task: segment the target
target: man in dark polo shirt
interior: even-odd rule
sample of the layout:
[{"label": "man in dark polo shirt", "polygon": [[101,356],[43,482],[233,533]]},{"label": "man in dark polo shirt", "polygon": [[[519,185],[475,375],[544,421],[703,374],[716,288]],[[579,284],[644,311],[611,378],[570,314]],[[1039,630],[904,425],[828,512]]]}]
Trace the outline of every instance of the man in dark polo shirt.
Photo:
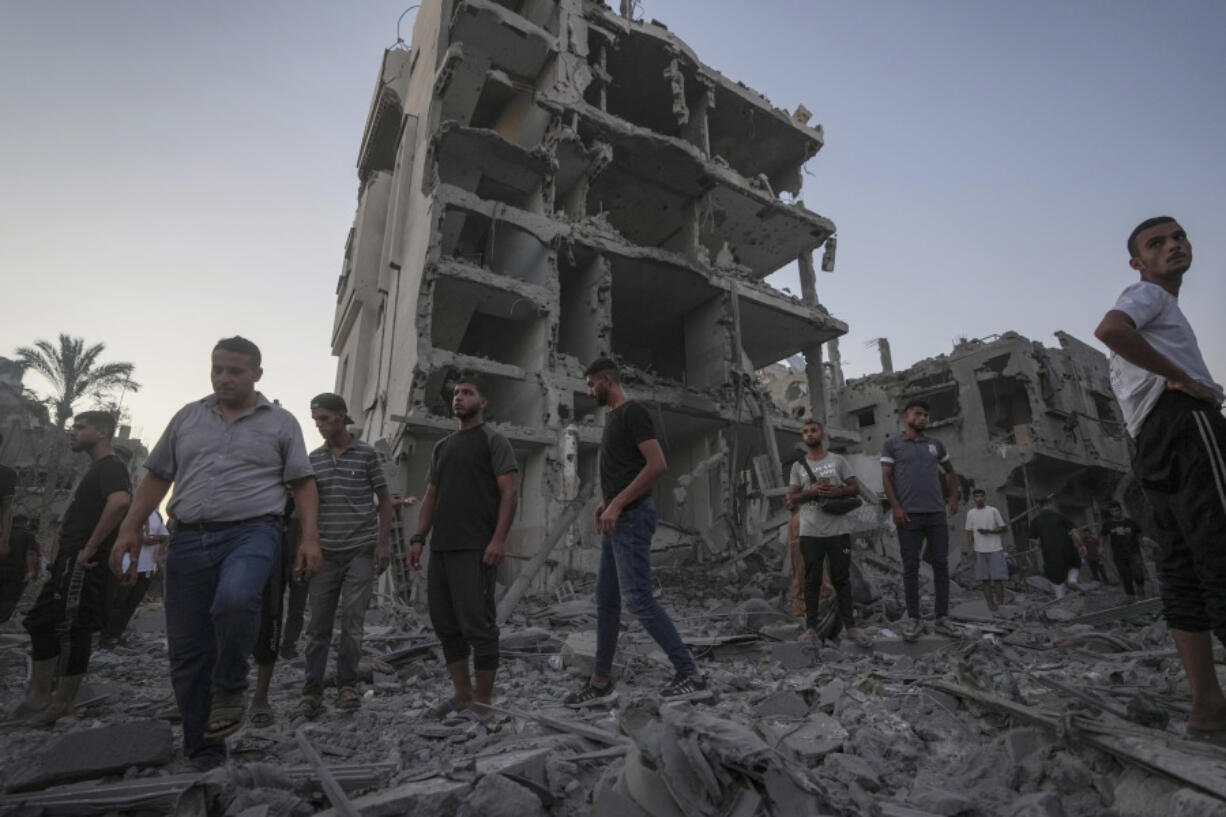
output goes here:
[{"label": "man in dark polo shirt", "polygon": [[17,714],[47,725],[73,711],[74,700],[90,660],[93,633],[101,628],[106,612],[106,570],[97,568],[98,562],[105,564],[117,528],[131,501],[129,476],[125,465],[112,453],[111,442],[115,428],[114,416],[102,411],[86,411],[75,416],[70,433],[71,450],[89,455],[91,465],[78,484],[60,525],[55,561],[34,605],[27,614],[23,623],[30,635],[33,666],[27,695]]},{"label": "man in dark polo shirt", "polygon": [[904,433],[891,436],[886,440],[881,456],[883,483],[897,531],[903,564],[904,588],[908,619],[901,629],[904,640],[913,641],[924,631],[920,616],[919,567],[925,539],[928,543],[934,580],[935,614],[934,631],[948,636],[953,632],[946,619],[949,603],[949,573],[948,560],[949,524],[946,505],[952,515],[957,513],[960,498],[958,478],[943,444],[938,440],[924,435],[929,419],[929,406],[925,401],[912,399],[903,408]]},{"label": "man in dark polo shirt", "polygon": [[1138,590],[1144,598],[1145,590],[1145,571],[1140,540],[1140,527],[1134,520],[1126,516],[1122,505],[1117,501],[1111,501],[1108,506],[1110,518],[1102,522],[1100,533],[1101,549],[1105,551],[1109,548],[1114,563],[1120,575],[1122,585],[1128,602],[1134,601]]},{"label": "man in dark polo shirt", "polygon": [[[463,373],[455,384],[452,407],[461,428],[436,443],[431,455],[427,489],[420,503],[416,534],[412,536],[406,560],[411,570],[419,570],[426,537],[433,530],[427,582],[429,614],[435,633],[439,639],[453,684],[453,696],[440,702],[431,713],[442,719],[453,712],[483,719],[487,714],[499,659],[499,637],[494,596],[496,567],[504,560],[506,540],[518,502],[517,465],[510,442],[484,423],[484,412],[488,401],[476,376]],[[472,652],[475,687],[467,663]]]},{"label": "man in dark polo shirt", "polygon": [[279,548],[286,484],[290,485],[301,517],[302,538],[294,570],[300,582],[317,571],[320,559],[317,522],[318,497],[313,472],[298,423],[291,414],[255,390],[262,373],[259,347],[242,337],[219,340],[212,352],[211,378],[214,394],[180,408],[143,465],[147,471],[123,524],[111,560],[111,569],[119,576],[125,552],[132,559],[123,580],[134,582],[142,539],[140,527],[174,484],[175,489],[168,508],[174,524],[166,561],[166,619],[172,683],[182,717],[185,756],[206,767],[225,759],[224,737],[241,727],[246,708],[248,662],[259,631],[261,596]]},{"label": "man in dark polo shirt", "polygon": [[649,553],[658,515],[651,489],[668,468],[649,413],[643,405],[629,399],[622,387],[616,362],[606,357],[594,360],[585,372],[589,393],[599,405],[608,407],[600,450],[600,480],[603,499],[595,510],[595,524],[602,537],[602,550],[596,583],[597,639],[594,671],[581,688],[565,697],[564,704],[573,708],[606,705],[618,698],[611,675],[619,632],[622,601],[667,655],[675,670],[674,678],[660,693],[667,700],[694,700],[710,697],[706,680],[698,671],[692,655],[682,641],[671,618],[654,597]]},{"label": "man in dark polo shirt", "polygon": [[321,570],[312,578],[309,595],[310,615],[306,653],[306,675],[298,712],[313,718],[322,708],[323,681],[338,603],[341,608],[341,630],[337,656],[337,708],[347,710],[359,708],[362,700],[358,688],[358,673],[365,616],[373,590],[375,577],[386,569],[390,556],[390,542],[393,507],[380,460],[375,449],[349,432],[348,427],[353,421],[342,396],[326,392],[315,397],[310,404],[312,418],[325,443],[310,454],[320,497],[319,514],[320,543],[323,556]]}]

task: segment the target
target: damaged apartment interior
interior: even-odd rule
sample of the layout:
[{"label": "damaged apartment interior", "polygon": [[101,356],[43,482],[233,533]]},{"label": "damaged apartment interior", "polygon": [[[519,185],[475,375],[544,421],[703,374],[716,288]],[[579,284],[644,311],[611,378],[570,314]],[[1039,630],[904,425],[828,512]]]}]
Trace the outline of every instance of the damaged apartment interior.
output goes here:
[{"label": "damaged apartment interior", "polygon": [[[822,148],[823,132],[802,107],[792,114],[775,108],[764,97],[703,64],[686,45],[660,25],[631,22],[601,4],[576,0],[466,1],[425,3],[418,13],[412,48],[386,51],[371,104],[359,161],[359,203],[338,286],[332,350],[339,360],[337,381],[367,439],[381,442],[410,493],[422,491],[431,445],[451,429],[450,386],[459,370],[477,371],[488,384],[488,416],[513,444],[521,464],[520,508],[508,546],[512,555],[531,556],[552,535],[593,484],[603,414],[587,394],[582,371],[598,355],[618,358],[629,394],[651,406],[671,468],[657,495],[662,515],[657,549],[704,547],[711,553],[756,539],[769,506],[762,493],[779,487],[779,448],[798,439],[799,421],[775,410],[753,372],[790,355],[805,354],[814,389],[821,390],[822,345],[847,329],[816,302],[812,253],[826,244],[823,266],[832,268],[835,225],[800,202],[802,166]],[[546,585],[567,569],[594,569],[594,531],[581,525],[541,578]],[[797,260],[807,281],[803,300],[765,284],[766,276]],[[513,580],[521,563],[513,559],[504,580]]]}]

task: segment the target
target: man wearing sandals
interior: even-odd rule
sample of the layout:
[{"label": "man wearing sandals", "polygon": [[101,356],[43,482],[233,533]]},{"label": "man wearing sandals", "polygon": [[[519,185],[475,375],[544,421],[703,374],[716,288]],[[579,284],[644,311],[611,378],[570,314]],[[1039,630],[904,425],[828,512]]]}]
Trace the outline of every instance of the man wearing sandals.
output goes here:
[{"label": "man wearing sandals", "polygon": [[1136,442],[1133,467],[1153,510],[1153,523],[1162,545],[1159,569],[1163,610],[1191,688],[1192,704],[1186,729],[1191,737],[1226,745],[1226,702],[1214,666],[1212,634],[1226,644],[1226,468],[1226,422],[1220,409],[1226,395],[1221,384],[1213,380],[1178,297],[1193,258],[1187,234],[1172,217],[1160,216],[1140,223],[1126,241],[1131,265],[1141,279],[1125,288],[1094,333],[1114,353],[1110,362],[1111,381],[1128,431]]},{"label": "man wearing sandals", "polygon": [[850,466],[841,455],[826,450],[823,425],[815,419],[807,419],[802,426],[802,438],[808,452],[792,465],[786,502],[788,509],[799,512],[799,545],[804,565],[804,594],[807,626],[801,640],[817,640],[818,634],[820,588],[823,583],[823,563],[828,564],[829,580],[834,589],[839,617],[848,637],[861,647],[872,647],[872,639],[855,624],[850,574],[851,552],[850,521],[846,516],[829,513],[822,509],[822,500],[857,496],[859,491],[857,479]]},{"label": "man wearing sandals", "polygon": [[326,392],[315,397],[310,404],[312,418],[325,443],[309,454],[318,485],[320,542],[323,558],[321,568],[311,581],[309,596],[310,615],[306,653],[306,672],[298,714],[314,718],[322,707],[323,682],[334,622],[340,607],[340,638],[337,654],[337,709],[347,710],[359,709],[358,673],[365,615],[370,602],[376,576],[388,568],[393,505],[379,457],[373,446],[355,437],[347,428],[353,423],[342,396]]},{"label": "man wearing sandals", "polygon": [[[488,402],[482,385],[473,374],[461,374],[454,387],[452,409],[461,427],[438,442],[431,453],[427,489],[421,501],[416,532],[411,538],[406,561],[410,570],[419,570],[427,534],[431,534],[427,586],[429,614],[453,683],[453,694],[430,712],[440,719],[453,713],[482,720],[487,717],[499,660],[499,636],[494,595],[496,569],[505,557],[505,542],[518,503],[517,464],[509,442],[485,423],[484,412]],[[474,672],[469,670],[470,653]]]},{"label": "man wearing sandals", "polygon": [[[295,565],[295,578],[301,581],[317,572],[320,560],[317,524],[318,495],[300,426],[289,412],[271,402],[254,388],[262,374],[260,349],[240,336],[219,340],[212,352],[211,378],[214,394],[184,406],[173,418],[144,464],[147,472],[123,522],[111,558],[111,569],[128,583],[135,581],[143,522],[174,485],[169,511],[174,522],[166,562],[166,618],[172,685],[182,718],[185,757],[203,767],[225,759],[224,737],[241,727],[246,708],[248,665],[260,626],[261,597],[280,543],[286,484],[290,486],[301,515],[302,539]],[[121,571],[124,553],[132,557],[127,573]]]}]

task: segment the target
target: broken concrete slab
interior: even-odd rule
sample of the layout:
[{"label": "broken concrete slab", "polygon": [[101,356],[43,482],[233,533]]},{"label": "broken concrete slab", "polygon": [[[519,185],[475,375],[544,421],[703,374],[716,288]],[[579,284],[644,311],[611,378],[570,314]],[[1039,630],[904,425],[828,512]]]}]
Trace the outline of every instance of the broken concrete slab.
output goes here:
[{"label": "broken concrete slab", "polygon": [[819,647],[812,642],[782,642],[771,645],[771,652],[773,659],[781,664],[785,669],[792,670],[804,669],[816,666],[820,663]]},{"label": "broken concrete slab", "polygon": [[1171,817],[1226,817],[1226,801],[1221,800],[1187,788],[1175,792],[1171,799]]},{"label": "broken concrete slab", "polygon": [[836,779],[849,783],[853,782],[870,792],[876,792],[880,790],[882,785],[881,779],[883,775],[880,769],[862,757],[841,752],[833,752],[825,756],[822,768],[830,773]]},{"label": "broken concrete slab", "polygon": [[922,789],[912,792],[908,799],[908,803],[931,813],[945,817],[977,817],[979,811],[973,800],[963,794],[941,789]]},{"label": "broken concrete slab", "polygon": [[768,720],[759,722],[757,726],[767,743],[783,751],[789,752],[798,760],[810,767],[829,754],[840,750],[848,736],[848,732],[838,720],[821,712],[814,712],[799,724],[793,722]]},{"label": "broken concrete slab", "polygon": [[483,776],[473,790],[466,795],[462,804],[456,813],[456,817],[544,817],[545,813],[541,800],[534,792],[500,774]]},{"label": "broken concrete slab", "polygon": [[1060,797],[1056,792],[1048,791],[1042,791],[1022,795],[1012,802],[1005,817],[1066,817],[1066,812]]},{"label": "broken concrete slab", "polygon": [[900,638],[879,638],[875,640],[873,648],[876,652],[893,655],[908,656],[914,658],[929,654],[951,644],[950,639],[941,636],[931,635],[923,635],[913,642],[908,642]]},{"label": "broken concrete slab", "polygon": [[[412,814],[416,817],[452,817],[460,807],[464,797],[472,787],[471,782],[436,777],[408,783],[353,799],[351,804],[364,817],[400,817],[406,814]],[[316,817],[341,817],[333,809],[319,813]]]},{"label": "broken concrete slab", "polygon": [[810,707],[806,700],[797,692],[790,690],[782,690],[771,694],[754,705],[753,709],[756,714],[762,717],[776,717],[799,718],[808,714]]},{"label": "broken concrete slab", "polygon": [[173,751],[171,728],[165,721],[144,719],[70,733],[53,742],[21,768],[14,770],[5,784],[5,791],[20,792],[121,773],[132,767],[141,768],[164,765],[170,761]]}]

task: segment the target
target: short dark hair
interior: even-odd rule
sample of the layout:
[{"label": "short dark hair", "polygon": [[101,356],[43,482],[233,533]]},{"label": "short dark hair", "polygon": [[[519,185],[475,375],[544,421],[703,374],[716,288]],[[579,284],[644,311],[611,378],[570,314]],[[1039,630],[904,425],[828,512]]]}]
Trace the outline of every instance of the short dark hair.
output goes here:
[{"label": "short dark hair", "polygon": [[99,410],[91,410],[78,413],[74,417],[75,421],[84,423],[89,425],[100,431],[104,432],[108,439],[114,436],[116,428],[116,419],[111,413]]},{"label": "short dark hair", "polygon": [[216,343],[213,351],[220,350],[246,355],[251,359],[253,368],[260,368],[262,361],[262,357],[259,347],[253,342],[243,337],[235,336],[221,339]]},{"label": "short dark hair", "polygon": [[1113,500],[1107,503],[1107,507],[1109,510],[1118,508],[1122,510],[1122,504],[1117,501]]},{"label": "short dark hair", "polygon": [[1157,216],[1145,220],[1135,227],[1129,236],[1127,242],[1127,248],[1130,258],[1136,257],[1139,248],[1136,245],[1137,236],[1142,232],[1155,226],[1162,224],[1177,221],[1173,217],[1167,216]]},{"label": "short dark hair", "polygon": [[977,495],[981,494],[986,496],[986,491],[981,488],[974,488],[972,491],[972,495]]},{"label": "short dark hair", "polygon": [[453,388],[462,384],[467,384],[472,385],[479,395],[483,397],[488,397],[484,381],[477,373],[470,371],[465,371],[460,373],[453,386]]},{"label": "short dark hair", "polygon": [[802,423],[802,427],[810,425],[815,425],[819,427],[824,429],[824,425],[820,421],[815,418],[806,418]]},{"label": "short dark hair", "polygon": [[601,357],[592,361],[583,374],[585,378],[601,374],[609,374],[615,382],[620,382],[620,375],[617,363],[612,358],[606,357]]},{"label": "short dark hair", "polygon": [[904,414],[912,408],[917,407],[921,408],[927,412],[931,412],[930,406],[928,402],[922,399],[915,398],[907,401],[904,405],[902,412]]}]

